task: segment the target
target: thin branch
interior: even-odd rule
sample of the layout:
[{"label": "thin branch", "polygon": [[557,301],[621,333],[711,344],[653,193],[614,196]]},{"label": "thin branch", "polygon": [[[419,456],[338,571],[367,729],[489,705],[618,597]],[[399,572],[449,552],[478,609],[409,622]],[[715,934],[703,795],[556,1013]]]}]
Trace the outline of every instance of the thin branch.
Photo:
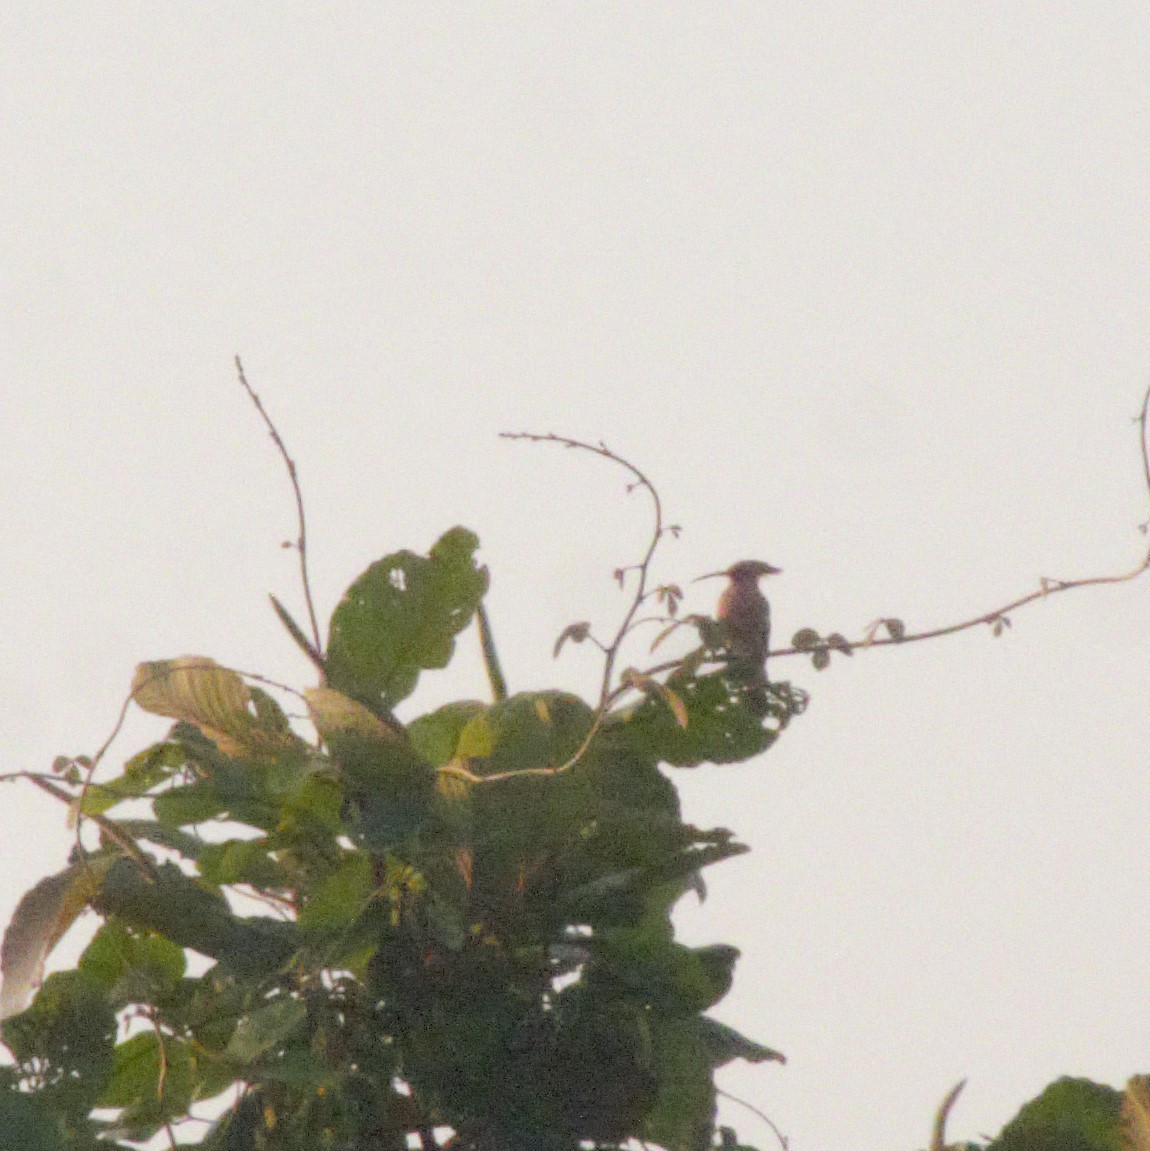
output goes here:
[{"label": "thin branch", "polygon": [[[134,838],[119,829],[115,821],[109,819],[101,813],[92,812],[82,813],[80,808],[88,783],[86,779],[82,792],[75,796],[48,779],[29,774],[27,778],[36,786],[78,813],[76,823],[76,840],[78,847],[82,819],[91,820],[130,857],[152,876],[157,876],[154,861],[140,849]],[[86,860],[87,856],[85,851],[79,858]]]},{"label": "thin branch", "polygon": [[[127,694],[112,730],[86,768],[80,791],[74,800],[74,809],[76,813],[74,842],[82,858],[86,858],[86,854],[82,851],[82,833],[84,816],[83,807],[95,774],[103,758],[122,729],[129,709],[134,699],[134,689]],[[122,847],[140,861],[140,857],[146,858],[132,840],[132,848],[127,847],[118,834],[109,830],[111,837]],[[43,789],[53,794],[53,788],[45,786],[41,781],[32,780]],[[111,821],[105,821],[102,818],[96,821],[102,828]],[[143,864],[146,868],[150,867],[150,861]]]},{"label": "thin branch", "polygon": [[[68,793],[51,775],[29,772],[15,772],[0,776],[0,782],[17,778],[27,778],[37,787],[70,806],[75,813],[75,844],[83,857],[82,833],[85,820],[91,820],[129,855],[151,872],[154,868],[151,859],[139,849],[134,840],[120,831],[115,822],[98,813],[84,812],[84,804],[101,762],[122,729],[137,692],[143,684],[136,684],[124,699],[113,728],[93,757],[85,762],[80,756],[71,762],[83,766],[83,778],[77,794]],[[306,697],[298,690],[269,677],[221,665],[220,669],[296,696],[306,703]]]},{"label": "thin branch", "polygon": [[306,520],[303,497],[296,466],[278,430],[265,409],[260,399],[247,380],[241,360],[237,354],[235,361],[239,380],[265,424],[287,468],[295,499],[299,534],[295,546],[299,555],[302,586],[316,651],[322,652],[322,642],[311,590],[307,561]]},{"label": "thin branch", "polygon": [[[869,635],[860,640],[848,641],[846,647],[852,650],[897,645],[949,635],[983,625],[993,625],[1007,621],[1010,613],[1044,598],[1077,588],[1129,582],[1150,569],[1150,548],[1139,563],[1130,571],[1114,575],[1089,577],[1075,580],[1042,579],[1038,590],[1023,595],[1003,606],[957,623],[879,639]],[[1148,440],[1148,413],[1150,409],[1150,387],[1144,396],[1140,412],[1134,421],[1140,426],[1140,442],[1143,476],[1150,502],[1150,444]],[[771,659],[798,654],[810,655],[810,649],[791,647],[769,653]]]},{"label": "thin branch", "polygon": [[783,1135],[775,1123],[761,1110],[747,1101],[724,1090],[716,1087],[716,1093],[720,1096],[729,1100],[743,1107],[752,1113],[769,1126],[778,1140],[783,1151],[788,1151],[789,1145],[788,1139]]},{"label": "thin branch", "polygon": [[590,729],[582,743],[566,763],[551,769],[543,769],[548,775],[569,771],[584,755],[602,726],[612,699],[611,682],[620,647],[630,630],[637,612],[646,597],[649,568],[665,530],[661,500],[655,487],[639,468],[609,449],[605,443],[593,444],[554,434],[514,433],[501,433],[501,438],[539,443],[554,443],[572,449],[582,450],[599,456],[625,469],[635,478],[628,488],[629,492],[638,488],[644,489],[652,501],[654,521],[650,541],[640,562],[618,571],[621,585],[626,572],[635,571],[639,577],[629,605],[611,643],[604,648],[604,665],[598,702]]},{"label": "thin branch", "polygon": [[[844,640],[828,645],[824,641],[820,646],[846,652],[888,646],[900,646],[908,643],[938,638],[985,625],[1009,625],[1010,614],[1030,604],[1073,589],[1130,582],[1150,569],[1150,548],[1133,569],[1117,574],[1067,580],[1043,578],[1038,589],[1027,593],[999,607],[959,622],[907,633],[902,631],[879,639],[873,633],[888,620],[882,620],[868,628],[862,639]],[[1150,387],[1143,398],[1140,414],[1133,420],[1140,426],[1140,443],[1143,476],[1150,502]],[[811,656],[815,648],[790,646],[769,651],[768,658],[773,660],[796,655]],[[681,665],[682,660],[671,660],[646,668],[644,674],[650,675],[673,670]],[[628,690],[628,685],[623,685],[613,693],[610,702],[614,702]]]}]

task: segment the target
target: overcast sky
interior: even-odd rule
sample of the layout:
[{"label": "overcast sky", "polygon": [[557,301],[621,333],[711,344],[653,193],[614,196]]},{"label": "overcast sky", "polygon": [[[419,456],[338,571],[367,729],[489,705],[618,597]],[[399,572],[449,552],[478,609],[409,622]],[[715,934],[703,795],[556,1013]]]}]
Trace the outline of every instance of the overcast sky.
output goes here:
[{"label": "overcast sky", "polygon": [[[267,607],[269,590],[301,610],[292,552],[293,508],[282,465],[234,378],[237,351],[298,459],[310,514],[314,580],[323,617],[366,563],[399,546],[423,551],[453,523],[476,529],[493,578],[490,611],[512,688],[593,689],[598,665],[587,647],[549,655],[557,632],[579,618],[610,628],[624,605],[610,574],[642,553],[647,509],[602,460],[497,439],[519,428],[604,440],[648,471],[684,537],[665,546],[656,577],[681,581],[750,556],[784,568],[771,585],[778,638],[806,625],[855,635],[880,614],[931,627],[985,612],[1051,578],[1122,572],[1140,562],[1150,510],[1132,422],[1150,378],[1150,7],[1140,2],[776,3],[36,3],[0,5],[0,596],[3,770],[43,769],[57,753],[92,753],[110,729],[137,661],[197,652],[306,686],[311,673]],[[746,765],[675,773],[693,821],[734,827],[754,852],[710,871],[710,901],[680,915],[683,939],[736,942],[744,958],[720,1017],[789,1056],[787,1067],[730,1068],[721,1083],[766,1111],[799,1151],[921,1148],[945,1090],[969,1076],[949,1136],[992,1133],[1054,1076],[1074,1073],[1118,1085],[1148,1064],[1150,576],[1127,585],[1071,592],[1017,613],[1013,628],[861,654],[820,674],[794,659],[774,669],[811,692],[811,705],[770,754]],[[70,837],[51,801],[8,785],[0,794],[0,919],[34,879],[63,865]],[[486,690],[471,633],[453,670],[426,678],[410,712]],[[115,764],[164,732],[164,722],[136,716],[111,754]],[[726,1104],[746,1139],[768,1148],[770,1130]],[[716,585],[699,584],[685,606],[710,611]]]}]

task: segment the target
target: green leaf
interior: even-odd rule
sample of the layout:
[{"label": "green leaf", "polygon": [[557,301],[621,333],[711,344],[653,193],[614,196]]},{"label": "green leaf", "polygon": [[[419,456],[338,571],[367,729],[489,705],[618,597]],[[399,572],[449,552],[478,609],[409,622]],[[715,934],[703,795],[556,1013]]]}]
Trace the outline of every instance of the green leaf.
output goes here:
[{"label": "green leaf", "polygon": [[186,970],[186,957],[182,948],[161,936],[133,928],[116,919],[109,919],[95,935],[81,956],[76,967],[104,986],[117,1007],[133,1003],[152,1003],[172,993],[181,982]]},{"label": "green leaf", "polygon": [[3,1147],[17,1151],[67,1151],[58,1121],[45,1104],[45,1100],[28,1095],[11,1091],[0,1092],[0,1131],[3,1137]]},{"label": "green leaf", "polygon": [[675,942],[655,923],[649,926],[601,931],[589,941],[592,957],[584,976],[589,986],[610,988],[612,994],[624,995],[668,1017],[693,1016],[717,1003],[730,989],[738,950],[724,944],[693,949]]},{"label": "green leaf", "polygon": [[374,879],[371,859],[365,852],[346,852],[337,866],[308,898],[300,913],[299,924],[304,931],[325,933],[346,930],[361,915],[369,902],[374,888]]},{"label": "green leaf", "polygon": [[741,762],[761,752],[773,742],[776,733],[763,726],[762,719],[743,703],[722,671],[690,678],[671,677],[668,682],[686,715],[686,724],[661,701],[646,699],[635,707],[612,717],[609,724],[634,741],[636,748],[675,766],[694,767],[706,762],[720,763]]},{"label": "green leaf", "polygon": [[352,812],[352,832],[359,843],[377,851],[388,850],[409,838],[428,818],[435,796],[436,772],[416,750],[404,733],[395,731],[363,705],[333,689],[323,688],[306,692],[313,718],[325,741],[354,805]]},{"label": "green leaf", "polygon": [[298,929],[293,924],[265,917],[239,918],[233,914],[221,893],[184,874],[173,864],[162,864],[149,874],[132,861],[120,859],[111,867],[93,904],[103,913],[117,915],[127,923],[162,935],[182,947],[189,947],[231,966],[236,971],[251,975],[276,971],[298,947]]},{"label": "green leaf", "polygon": [[101,1092],[111,1070],[117,1028],[115,1012],[101,985],[83,972],[75,970],[48,975],[29,1009],[3,1024],[3,1038],[23,1072],[43,1084],[43,1094],[54,1110],[76,1117],[87,1116]]},{"label": "green leaf", "polygon": [[409,724],[407,730],[413,745],[433,766],[440,767],[447,763],[456,755],[460,734],[470,720],[486,711],[489,705],[479,701],[466,700],[447,704],[434,711],[416,719]]},{"label": "green leaf", "polygon": [[135,1141],[143,1141],[155,1134],[164,1123],[184,1116],[195,1095],[196,1080],[194,1059],[187,1043],[171,1035],[160,1036],[153,1030],[146,1030],[128,1039],[116,1047],[112,1073],[98,1106],[124,1109],[112,1128],[117,1134]]},{"label": "green leaf", "polygon": [[300,999],[285,997],[273,1001],[251,1012],[240,1021],[226,1051],[228,1057],[240,1063],[251,1063],[269,1050],[287,1040],[303,1023],[307,1015],[306,1005]]},{"label": "green leaf", "polygon": [[116,1047],[113,1073],[100,1099],[100,1105],[105,1107],[124,1108],[138,1103],[145,1097],[156,1097],[162,1066],[161,1046],[153,1031],[147,1030],[127,1039]]},{"label": "green leaf", "polygon": [[781,1053],[750,1040],[725,1024],[708,1017],[698,1017],[692,1024],[698,1041],[707,1051],[713,1067],[719,1067],[737,1058],[754,1063],[768,1061],[786,1063],[786,1057]]},{"label": "green leaf", "polygon": [[281,865],[269,853],[269,842],[265,836],[252,840],[231,839],[223,842],[203,845],[199,855],[200,873],[204,880],[214,885],[250,884],[258,889],[273,889],[287,886]]},{"label": "green leaf", "polygon": [[327,686],[308,689],[304,693],[310,716],[322,738],[330,744],[333,739],[354,738],[385,741],[394,743],[402,741],[400,735],[367,707],[343,693]]},{"label": "green leaf", "polygon": [[755,1062],[766,1060],[784,1061],[780,1054],[746,1039],[730,1028],[703,1015],[687,1018],[666,1020],[658,1017],[652,1018],[652,1039],[659,1086],[658,1102],[647,1119],[644,1137],[672,1151],[704,1151],[711,1146],[714,1128],[715,1108],[714,1069],[735,1058],[743,1058]]},{"label": "green leaf", "polygon": [[987,1151],[1123,1151],[1121,1128],[1122,1093],[1110,1087],[1085,1079],[1065,1077],[1053,1082],[1037,1098],[1026,1104],[989,1146]]},{"label": "green leaf", "polygon": [[390,707],[413,692],[421,670],[446,667],[453,653],[455,636],[469,623],[489,583],[486,571],[477,567],[474,558],[478,537],[459,526],[444,534],[425,558],[408,551],[396,552],[370,566],[345,594],[332,616],[327,657],[328,682],[331,686],[370,705]]},{"label": "green leaf", "polygon": [[462,728],[456,750],[456,757],[467,760],[472,771],[481,775],[560,766],[567,762],[581,744],[591,726],[593,714],[590,708],[575,695],[553,692],[519,693],[476,714]]},{"label": "green leaf", "polygon": [[186,764],[187,757],[183,747],[176,741],[168,740],[154,745],[129,760],[120,776],[108,781],[91,783],[82,797],[82,811],[87,814],[101,814],[124,800],[142,797],[158,784],[169,778]]},{"label": "green leaf", "polygon": [[116,821],[116,826],[134,840],[142,840],[173,850],[191,860],[197,859],[201,850],[205,845],[203,840],[196,836],[163,824],[155,820],[137,819],[121,819]]},{"label": "green leaf", "polygon": [[196,825],[220,816],[229,809],[228,800],[220,794],[215,785],[208,781],[197,781],[173,789],[158,796],[153,800],[153,808],[160,823],[173,828]]}]

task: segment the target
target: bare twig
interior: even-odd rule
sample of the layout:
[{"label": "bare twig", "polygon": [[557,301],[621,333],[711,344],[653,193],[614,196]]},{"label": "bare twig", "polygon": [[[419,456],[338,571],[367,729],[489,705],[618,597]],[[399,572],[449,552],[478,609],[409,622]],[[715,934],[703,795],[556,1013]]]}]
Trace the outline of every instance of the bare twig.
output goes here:
[{"label": "bare twig", "polygon": [[[82,818],[90,819],[121,849],[152,876],[156,875],[154,861],[140,849],[134,838],[119,829],[114,820],[109,819],[101,813],[89,812],[76,817],[76,842],[79,847]],[[27,778],[35,785],[76,812],[80,812],[80,807],[90,779],[86,779],[82,791],[77,795],[73,795],[52,781],[43,777],[29,774]],[[81,853],[80,858],[86,860],[86,853]]]},{"label": "bare twig", "polygon": [[237,354],[235,361],[239,380],[265,424],[287,468],[294,494],[297,512],[298,534],[295,546],[299,556],[302,586],[316,652],[322,652],[322,643],[310,585],[307,561],[306,519],[301,487],[299,482],[296,464],[290,455],[278,430],[265,409],[260,399],[247,380],[241,359]]},{"label": "bare twig", "polygon": [[720,1096],[745,1108],[769,1126],[777,1139],[783,1151],[788,1151],[789,1141],[781,1132],[775,1123],[761,1110],[747,1101],[720,1088],[716,1088],[716,1093]]},{"label": "bare twig", "polygon": [[[475,782],[491,782],[517,775],[553,775],[567,770],[580,760],[602,725],[612,705],[637,687],[633,676],[612,689],[610,681],[620,644],[632,628],[646,622],[649,617],[636,620],[635,615],[648,594],[646,586],[649,565],[664,530],[661,503],[655,487],[637,467],[600,444],[594,445],[553,434],[504,433],[504,438],[555,443],[592,452],[622,466],[637,478],[634,486],[644,487],[650,494],[655,508],[655,529],[643,561],[617,570],[621,585],[627,573],[635,570],[640,578],[630,606],[612,644],[605,647],[605,667],[600,696],[590,731],[571,759],[564,765],[479,777],[457,763],[441,769]],[[878,621],[890,624],[888,637],[876,638],[874,625],[860,639],[851,641],[837,633],[819,645],[848,654],[860,649],[898,645],[937,638],[984,625],[993,626],[997,633],[1010,624],[1010,614],[1032,603],[1072,589],[1129,582],[1150,569],[1150,547],[1137,565],[1127,572],[1069,580],[1041,579],[1039,588],[994,609],[956,623],[907,633],[898,620]],[[1139,425],[1142,474],[1150,501],[1150,391],[1148,387],[1134,422]],[[643,669],[638,679],[682,668],[684,660],[698,657],[694,655],[667,661]],[[797,655],[812,656],[812,646],[788,646],[768,652],[771,660]],[[1150,520],[1140,527],[1150,533]]]},{"label": "bare twig", "polygon": [[[845,649],[853,650],[902,644],[941,637],[983,625],[996,625],[1008,621],[1010,613],[1039,600],[1073,589],[1132,581],[1150,568],[1150,548],[1139,563],[1129,571],[1114,575],[1098,576],[1071,580],[1041,579],[1039,589],[1026,594],[998,608],[957,623],[884,638],[866,637],[860,640],[848,641]],[[1134,421],[1140,426],[1140,444],[1143,476],[1150,501],[1150,446],[1147,435],[1150,406],[1150,387],[1144,396],[1140,412]],[[810,654],[809,649],[790,647],[769,653],[772,659],[798,654]]]},{"label": "bare twig", "polygon": [[640,488],[647,492],[652,502],[654,521],[650,540],[641,562],[618,570],[617,575],[622,586],[627,572],[636,572],[638,579],[628,607],[611,643],[604,647],[604,665],[598,702],[590,729],[582,743],[566,763],[554,768],[540,769],[544,774],[556,774],[570,770],[584,755],[601,728],[613,696],[611,683],[619,650],[631,628],[637,612],[647,596],[647,583],[650,565],[665,530],[660,497],[655,487],[638,467],[609,449],[605,443],[593,444],[554,434],[514,433],[501,433],[501,438],[539,443],[551,443],[595,454],[623,468],[634,477],[634,482],[628,486],[628,492]]}]

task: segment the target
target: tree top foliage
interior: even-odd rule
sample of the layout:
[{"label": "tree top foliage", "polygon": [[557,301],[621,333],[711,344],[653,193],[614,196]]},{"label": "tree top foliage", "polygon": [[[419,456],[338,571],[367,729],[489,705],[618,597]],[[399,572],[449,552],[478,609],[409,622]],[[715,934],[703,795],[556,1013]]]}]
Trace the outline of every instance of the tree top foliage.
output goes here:
[{"label": "tree top foliage", "polygon": [[[630,598],[619,627],[604,640],[586,622],[569,626],[557,642],[596,642],[604,654],[600,695],[592,703],[556,689],[509,693],[484,605],[490,574],[477,560],[478,536],[461,526],[446,531],[424,556],[404,549],[381,557],[350,584],[321,636],[307,580],[305,523],[295,468],[269,419],[298,499],[306,627],[276,601],[278,616],[320,672],[318,684],[298,691],[193,655],[140,664],[128,702],[173,721],[166,735],[108,776],[97,756],[59,759],[49,773],[18,773],[66,803],[78,831],[68,867],[35,886],[22,901],[2,944],[4,1038],[13,1062],[0,1068],[0,1128],[13,1148],[92,1151],[154,1140],[220,1151],[429,1151],[571,1151],[641,1145],[680,1151],[744,1147],[730,1128],[716,1128],[715,1070],[734,1059],[783,1063],[783,1055],[708,1015],[730,988],[739,951],[729,944],[690,948],[676,940],[671,911],[708,867],[747,850],[729,830],[685,823],[667,767],[713,769],[767,752],[806,704],[806,694],[784,682],[750,684],[727,659],[717,621],[678,614],[679,587],[649,585],[651,558],[668,532],[658,494],[642,472],[604,447],[553,436],[531,437],[593,452],[626,469],[653,506],[653,531],[640,561],[616,573]],[[1008,612],[1045,593],[1140,574],[1150,555],[1136,573],[1053,585],[962,625],[913,634],[896,618],[880,620],[858,641],[802,629],[789,648],[825,668],[833,652],[902,642],[986,623],[1000,631]],[[474,623],[488,674],[488,695],[417,712],[421,674],[450,664],[460,635]],[[1126,1100],[1067,1090],[1037,1118],[1089,1112],[1099,1148],[1147,1112],[1133,1087]],[[686,653],[644,669],[616,666],[642,610],[695,640]],[[86,909],[101,923],[75,967],[42,978],[47,954]],[[994,1147],[1028,1147],[1025,1111]],[[953,1092],[941,1110],[934,1143],[940,1147]],[[394,709],[407,700],[417,717],[401,723]]]}]

